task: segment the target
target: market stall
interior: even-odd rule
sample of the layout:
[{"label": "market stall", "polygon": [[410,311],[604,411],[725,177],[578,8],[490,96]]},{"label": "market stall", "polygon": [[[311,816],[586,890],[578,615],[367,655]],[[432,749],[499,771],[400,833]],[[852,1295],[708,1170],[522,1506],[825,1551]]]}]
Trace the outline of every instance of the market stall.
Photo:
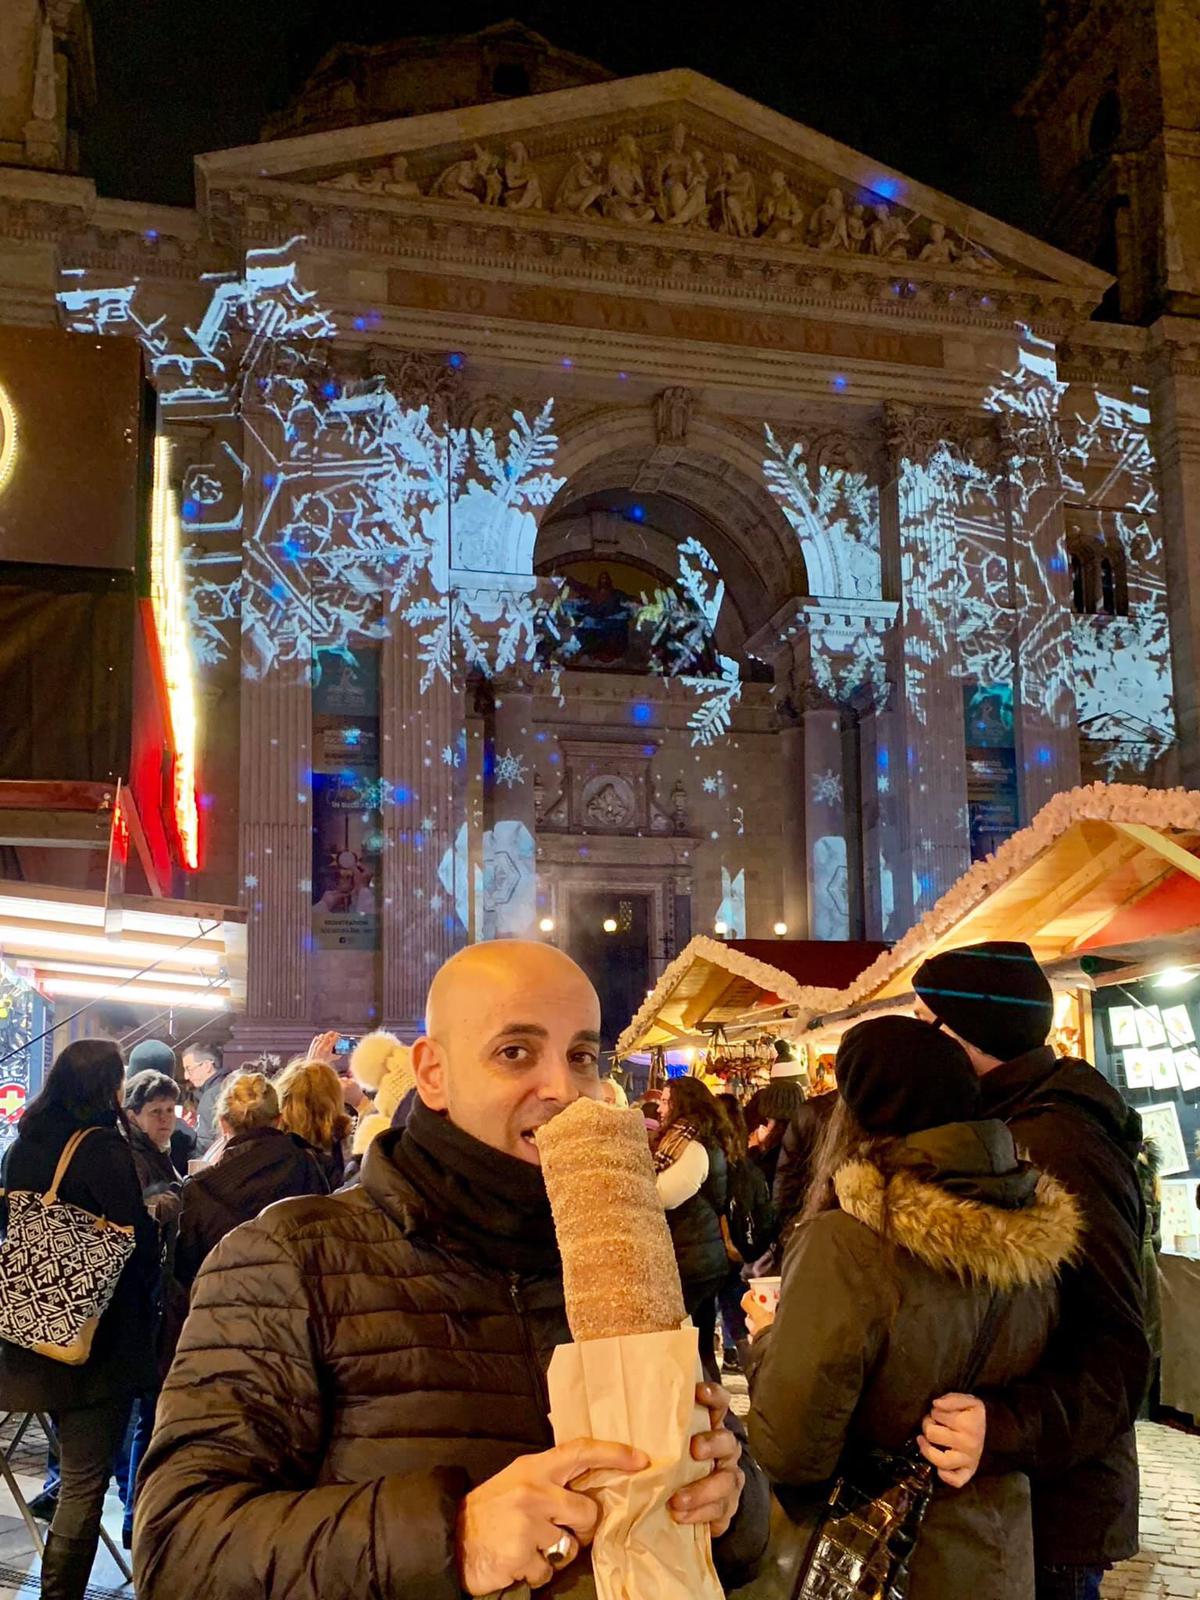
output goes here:
[{"label": "market stall", "polygon": [[635,1084],[656,1072],[686,1071],[719,1062],[725,1064],[717,1075],[752,1078],[805,1071],[807,1064],[803,1051],[776,1052],[775,1041],[794,1039],[808,1017],[828,1006],[846,984],[887,948],[878,942],[774,940],[726,940],[698,935],[670,965],[618,1040],[616,1052]]},{"label": "market stall", "polygon": [[27,1099],[37,1091],[50,1056],[75,1037],[98,1032],[101,1007],[117,1004],[143,1030],[180,1038],[211,1026],[216,1015],[244,1005],[246,928],[244,911],[190,901],[18,882],[0,882],[0,1143],[12,1136]]},{"label": "market stall", "polygon": [[1157,1160],[1161,1186],[1164,1294],[1163,1403],[1194,1414],[1200,1409],[1200,1249],[1200,792],[1096,784],[1059,795],[990,858],[973,866],[897,945],[856,978],[806,1028],[815,1049],[832,1050],[842,1032],[865,1015],[911,1007],[913,975],[925,959],[944,950],[992,939],[1025,940],[1044,967],[1056,992],[1054,1043],[1061,1053],[1086,1056],[1139,1112]]}]

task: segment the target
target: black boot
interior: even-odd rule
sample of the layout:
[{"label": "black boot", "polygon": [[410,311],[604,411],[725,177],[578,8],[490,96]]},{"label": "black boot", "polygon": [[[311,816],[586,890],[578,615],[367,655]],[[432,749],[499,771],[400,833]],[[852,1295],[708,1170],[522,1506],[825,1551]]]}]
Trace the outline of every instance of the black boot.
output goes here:
[{"label": "black boot", "polygon": [[44,1490],[28,1502],[30,1513],[37,1520],[48,1523],[52,1521],[58,1505],[58,1491],[54,1490]]},{"label": "black boot", "polygon": [[41,1568],[41,1600],[83,1600],[94,1561],[99,1538],[98,1530],[89,1537],[77,1538],[65,1538],[50,1532],[47,1537]]}]

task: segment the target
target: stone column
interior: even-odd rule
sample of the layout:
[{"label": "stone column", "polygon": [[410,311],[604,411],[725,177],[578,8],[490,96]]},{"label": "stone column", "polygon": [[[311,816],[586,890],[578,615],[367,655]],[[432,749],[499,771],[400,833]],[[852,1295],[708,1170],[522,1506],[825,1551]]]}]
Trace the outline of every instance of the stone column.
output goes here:
[{"label": "stone column", "polygon": [[808,885],[808,937],[821,940],[843,940],[849,938],[851,895],[841,711],[818,692],[810,696],[803,714],[804,771],[804,816]]},{"label": "stone column", "polygon": [[[311,804],[312,730],[310,660],[266,661],[253,638],[243,634],[239,780],[239,859],[248,923],[247,1009],[237,1028],[238,1036],[265,1031],[263,1042],[275,1050],[286,1049],[286,1024],[302,1033],[309,1025],[308,951],[310,946],[312,857]],[[247,468],[244,509],[246,529],[258,530],[266,498],[265,477],[275,466],[262,443],[279,424],[270,414],[260,413],[244,431]],[[276,498],[271,523],[282,522],[287,499]],[[307,584],[303,563],[296,563],[291,579],[297,587]],[[243,566],[243,587],[259,578]],[[270,525],[263,533],[268,541],[272,536]]]},{"label": "stone column", "polygon": [[885,409],[885,426],[891,464],[882,498],[893,502],[881,520],[884,539],[895,538],[898,549],[884,558],[885,569],[892,564],[904,577],[899,624],[899,680],[904,764],[892,777],[904,795],[907,815],[905,856],[896,869],[912,880],[914,918],[928,910],[969,865],[962,680],[954,628],[943,621],[957,557],[954,515],[939,490],[933,464],[941,433],[939,419],[931,413],[889,404]]},{"label": "stone column", "polygon": [[485,931],[493,937],[530,937],[535,934],[537,918],[536,873],[536,809],[533,779],[536,766],[534,755],[534,725],[532,682],[526,677],[508,674],[494,685],[494,711],[490,773],[490,800],[488,834],[485,844]]},{"label": "stone column", "polygon": [[779,772],[783,790],[782,797],[783,836],[781,843],[782,917],[789,930],[789,938],[809,939],[808,878],[806,843],[806,799],[804,726],[802,718],[788,709],[780,708],[780,751]]},{"label": "stone column", "polygon": [[441,674],[422,687],[424,664],[417,656],[410,627],[396,619],[382,650],[380,673],[380,768],[385,798],[382,927],[382,1006],[385,1025],[410,1038],[422,1029],[426,991],[434,972],[455,951],[463,936],[457,915],[466,851],[458,836],[460,821],[455,803],[457,761],[461,760],[462,690]]},{"label": "stone column", "polygon": [[1186,787],[1200,788],[1200,343],[1193,323],[1167,317],[1152,330],[1159,343],[1151,393],[1161,488],[1176,718],[1180,752],[1180,780]]},{"label": "stone column", "polygon": [[1071,584],[1064,552],[1061,479],[1044,423],[1009,429],[996,462],[1004,475],[1004,502],[1010,582],[1006,599],[1013,630],[1014,726],[1021,822],[1024,826],[1055,793],[1077,786],[1080,780],[1080,750],[1075,700],[1071,684]]}]

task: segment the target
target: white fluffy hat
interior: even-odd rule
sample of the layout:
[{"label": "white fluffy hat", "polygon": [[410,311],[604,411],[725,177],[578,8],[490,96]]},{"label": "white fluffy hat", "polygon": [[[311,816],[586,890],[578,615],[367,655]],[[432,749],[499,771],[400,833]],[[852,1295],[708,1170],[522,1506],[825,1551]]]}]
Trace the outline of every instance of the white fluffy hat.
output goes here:
[{"label": "white fluffy hat", "polygon": [[361,1156],[375,1137],[391,1125],[392,1118],[405,1096],[415,1085],[410,1048],[395,1036],[385,1031],[377,1031],[363,1037],[352,1052],[350,1060],[350,1073],[364,1089],[374,1090],[374,1109],[360,1117],[353,1141],[354,1154]]}]

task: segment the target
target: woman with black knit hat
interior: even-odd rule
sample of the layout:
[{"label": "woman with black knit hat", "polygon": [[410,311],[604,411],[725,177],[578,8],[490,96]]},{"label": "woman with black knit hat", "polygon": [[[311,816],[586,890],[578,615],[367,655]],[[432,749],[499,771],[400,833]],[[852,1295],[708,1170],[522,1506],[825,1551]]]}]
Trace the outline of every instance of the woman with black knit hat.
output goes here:
[{"label": "woman with black knit hat", "polygon": [[751,1446],[792,1519],[811,1528],[835,1474],[875,1447],[899,1452],[919,1436],[921,1452],[941,1473],[912,1558],[909,1600],[1028,1600],[1033,1593],[1033,1553],[1028,1480],[1021,1474],[973,1478],[960,1459],[937,1449],[943,1434],[927,1413],[933,1397],[961,1388],[976,1345],[982,1348],[981,1380],[1003,1385],[1034,1368],[1056,1318],[1058,1272],[1078,1249],[1080,1227],[1076,1203],[1062,1187],[1022,1162],[1003,1123],[980,1120],[980,1087],[964,1050],[944,1033],[910,1018],[888,1017],[863,1022],[846,1033],[836,1058],[839,1101],[823,1141],[808,1205],[785,1250],[781,1301],[774,1325],[758,1328],[750,1361],[752,1408],[748,1423]]}]

